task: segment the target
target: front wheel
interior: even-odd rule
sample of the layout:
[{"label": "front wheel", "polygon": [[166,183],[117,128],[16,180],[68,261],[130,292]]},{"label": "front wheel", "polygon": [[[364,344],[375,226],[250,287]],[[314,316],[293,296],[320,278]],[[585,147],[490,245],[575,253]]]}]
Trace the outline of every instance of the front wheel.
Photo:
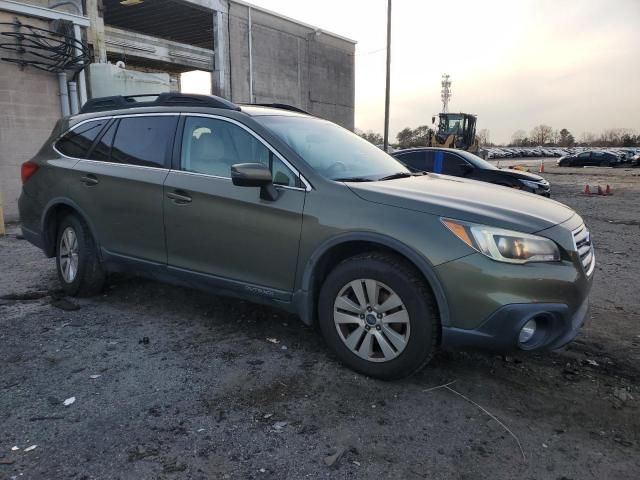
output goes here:
[{"label": "front wheel", "polygon": [[104,285],[106,275],[98,255],[97,246],[85,222],[75,215],[71,214],[66,216],[59,222],[58,229],[56,256],[56,262],[58,277],[66,294],[74,296],[90,296],[101,291]]},{"label": "front wheel", "polygon": [[428,363],[436,349],[440,325],[432,293],[420,274],[404,260],[395,256],[382,253],[367,253],[352,257],[340,263],[327,277],[321,289],[319,300],[319,325],[326,342],[344,364],[356,371],[369,376],[387,380],[401,378],[412,374]]}]

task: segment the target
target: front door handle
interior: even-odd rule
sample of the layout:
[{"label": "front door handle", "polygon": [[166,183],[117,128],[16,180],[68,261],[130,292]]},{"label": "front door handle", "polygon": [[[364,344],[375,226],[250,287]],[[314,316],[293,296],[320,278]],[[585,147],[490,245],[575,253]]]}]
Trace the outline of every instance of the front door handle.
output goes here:
[{"label": "front door handle", "polygon": [[176,191],[172,192],[168,192],[167,197],[177,204],[186,204],[191,203],[192,199],[191,196],[187,195],[186,192],[180,191]]},{"label": "front door handle", "polygon": [[96,176],[92,174],[88,174],[80,178],[81,182],[88,186],[90,186],[97,185],[99,182]]}]

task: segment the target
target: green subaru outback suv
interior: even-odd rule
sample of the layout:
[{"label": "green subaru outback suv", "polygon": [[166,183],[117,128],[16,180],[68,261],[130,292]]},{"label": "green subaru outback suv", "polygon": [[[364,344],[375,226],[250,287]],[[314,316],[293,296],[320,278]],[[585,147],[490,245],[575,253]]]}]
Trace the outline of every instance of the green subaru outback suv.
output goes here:
[{"label": "green subaru outback suv", "polygon": [[239,106],[214,96],[162,94],[154,100],[114,97],[90,100],[78,115],[62,119],[37,155],[22,166],[23,191],[19,202],[24,237],[56,259],[58,277],[69,295],[89,295],[100,291],[109,272],[126,271],[272,305],[298,314],[304,323],[318,325],[328,345],[344,363],[358,372],[384,379],[403,377],[426,365],[436,349],[484,348],[496,351],[557,349],[574,339],[586,316],[595,263],[589,232],[580,217],[570,208],[551,200],[499,186],[442,175],[412,173],[392,157],[343,128],[288,106]]}]

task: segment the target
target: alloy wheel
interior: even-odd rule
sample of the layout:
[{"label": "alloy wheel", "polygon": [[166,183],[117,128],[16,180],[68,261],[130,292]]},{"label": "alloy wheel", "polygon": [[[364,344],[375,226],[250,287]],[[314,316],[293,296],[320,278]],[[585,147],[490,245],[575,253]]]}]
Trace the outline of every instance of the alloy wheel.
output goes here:
[{"label": "alloy wheel", "polygon": [[399,356],[407,345],[410,333],[410,319],[409,314],[400,296],[389,287],[381,282],[371,279],[358,279],[350,282],[341,289],[334,302],[333,319],[340,338],[348,349],[359,357],[371,362],[384,362],[392,360]]},{"label": "alloy wheel", "polygon": [[60,268],[63,279],[66,283],[72,283],[75,279],[78,271],[79,259],[78,253],[79,249],[77,237],[75,230],[71,227],[67,227],[63,232],[61,236],[59,249],[60,263]]}]

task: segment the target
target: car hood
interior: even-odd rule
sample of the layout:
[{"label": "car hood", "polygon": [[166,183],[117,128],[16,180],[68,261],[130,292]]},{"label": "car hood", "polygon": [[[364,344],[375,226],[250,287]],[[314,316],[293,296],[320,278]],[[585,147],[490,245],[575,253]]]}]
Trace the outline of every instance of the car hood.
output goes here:
[{"label": "car hood", "polygon": [[513,178],[532,181],[539,182],[545,179],[541,176],[533,173],[507,168],[499,168],[500,172]]},{"label": "car hood", "polygon": [[532,194],[483,182],[435,174],[385,181],[354,183],[347,183],[348,187],[357,195],[366,201],[424,212],[429,214],[531,233],[539,231],[564,222],[573,216],[576,212],[561,203]]}]

